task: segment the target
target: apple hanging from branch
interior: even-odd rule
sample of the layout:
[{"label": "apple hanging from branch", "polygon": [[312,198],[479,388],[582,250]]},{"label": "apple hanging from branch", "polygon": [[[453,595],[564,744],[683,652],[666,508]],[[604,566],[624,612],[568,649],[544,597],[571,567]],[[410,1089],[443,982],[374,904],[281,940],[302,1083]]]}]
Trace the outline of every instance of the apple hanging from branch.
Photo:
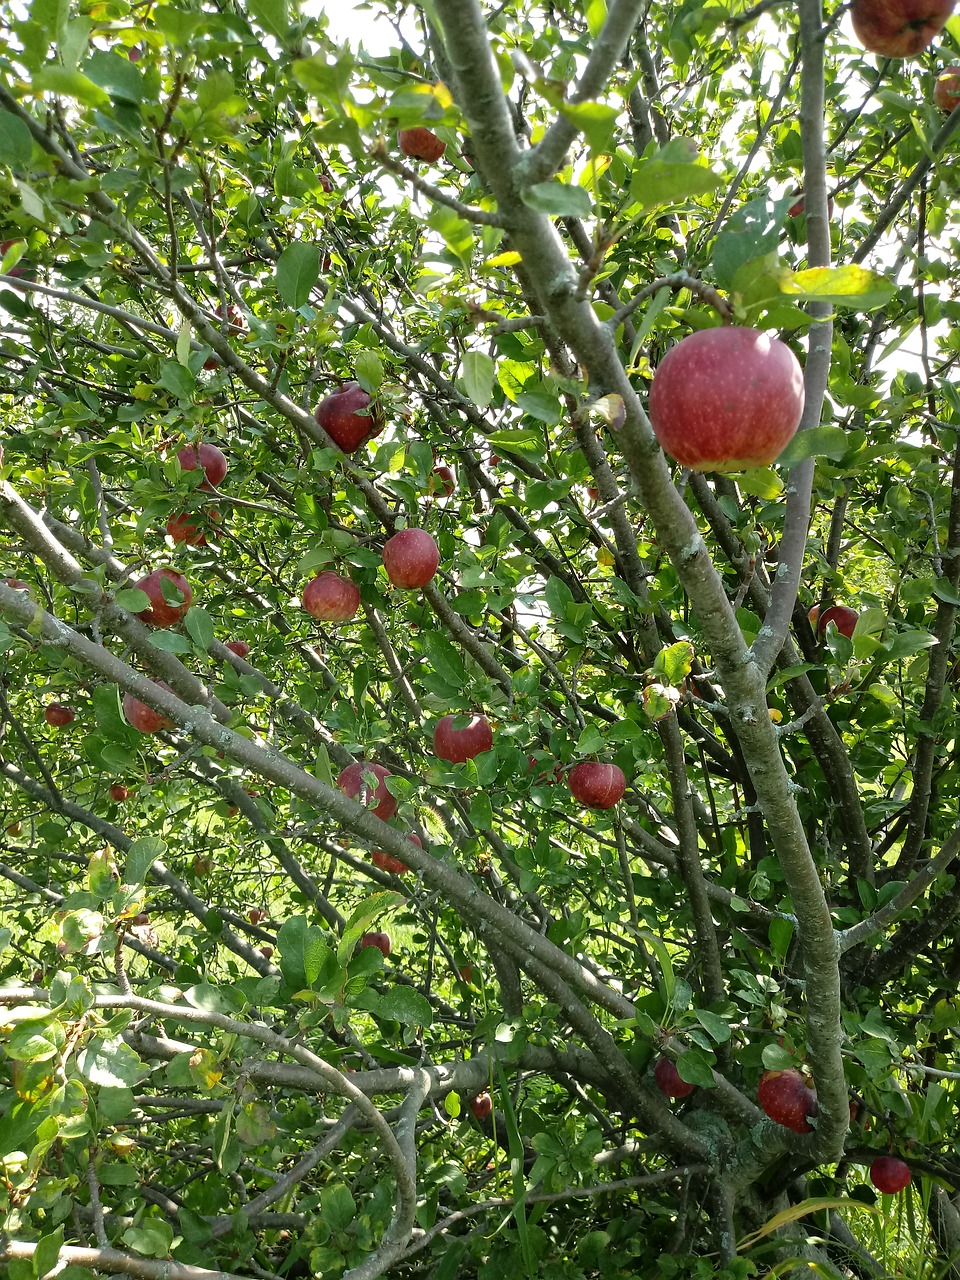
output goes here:
[{"label": "apple hanging from branch", "polygon": [[419,126],[398,130],[398,143],[401,153],[407,157],[433,163],[440,159],[446,148],[446,143],[426,127]]},{"label": "apple hanging from branch", "polygon": [[73,709],[63,704],[52,702],[45,707],[44,714],[47,723],[53,727],[63,727],[73,722],[76,718],[76,714]]},{"label": "apple hanging from branch", "polygon": [[382,432],[385,424],[380,410],[371,397],[356,381],[348,381],[340,389],[321,401],[315,412],[315,419],[340,449],[346,453],[354,453],[365,443]]},{"label": "apple hanging from branch", "polygon": [[[392,775],[389,770],[378,764],[370,762],[355,762],[342,770],[338,778],[338,788],[351,799],[355,799],[366,808],[370,808],[372,803],[376,800],[376,807],[372,808],[372,812],[383,821],[388,821],[396,813],[398,802],[385,786],[385,780]],[[377,783],[374,789],[365,779],[365,775],[373,775]]]},{"label": "apple hanging from branch", "polygon": [[819,1110],[816,1094],[800,1071],[794,1068],[779,1070],[769,1070],[764,1072],[759,1082],[757,1094],[761,1109],[775,1122],[797,1133],[807,1133],[811,1131],[810,1119],[817,1116]]},{"label": "apple hanging from branch", "polygon": [[609,809],[617,804],[625,793],[626,781],[623,771],[616,765],[589,761],[585,761],[573,766],[568,775],[568,784],[575,799],[585,807],[601,809]]},{"label": "apple hanging from branch", "polygon": [[397,533],[383,545],[383,563],[388,577],[394,586],[405,589],[415,589],[424,587],[433,579],[439,564],[439,550],[435,541],[429,533],[422,529],[408,528]]},{"label": "apple hanging from branch", "polygon": [[[162,713],[155,710],[129,693],[123,693],[123,714],[132,727],[144,734],[155,734],[164,729],[170,729],[174,728],[174,722]],[[162,681],[156,681],[157,685],[169,692],[173,692],[169,685]]]},{"label": "apple hanging from branch", "polygon": [[916,56],[929,46],[939,33],[952,13],[956,0],[853,0],[850,11],[854,34],[866,50],[884,57],[903,58]]},{"label": "apple hanging from branch", "polygon": [[201,469],[205,472],[206,480],[198,487],[203,490],[209,490],[220,485],[228,472],[228,462],[226,456],[217,446],[207,443],[200,443],[199,446],[187,445],[178,452],[177,459],[180,469],[186,471]]},{"label": "apple hanging from branch", "polygon": [[[182,620],[189,608],[192,600],[192,590],[186,578],[169,568],[162,568],[154,571],[133,585],[148,595],[150,606],[136,615],[140,620],[159,628],[170,628]],[[165,593],[162,585],[165,580],[169,584]],[[173,598],[168,600],[167,593]]]},{"label": "apple hanging from branch", "polygon": [[493,741],[492,727],[483,715],[470,716],[468,723],[461,728],[454,728],[456,720],[463,718],[452,714],[441,718],[435,727],[433,737],[434,754],[441,758],[452,763],[463,763],[481,753],[492,749]]},{"label": "apple hanging from branch", "polygon": [[302,594],[302,606],[313,618],[325,622],[341,622],[348,621],[355,617],[360,607],[361,599],[359,589],[351,579],[331,571],[325,571],[314,577],[305,587]]}]

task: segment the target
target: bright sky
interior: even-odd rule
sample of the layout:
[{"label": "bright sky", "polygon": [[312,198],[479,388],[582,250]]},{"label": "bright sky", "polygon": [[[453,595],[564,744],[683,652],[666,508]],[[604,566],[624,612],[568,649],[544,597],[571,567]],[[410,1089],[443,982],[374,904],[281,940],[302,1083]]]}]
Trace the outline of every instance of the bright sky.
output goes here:
[{"label": "bright sky", "polygon": [[362,5],[359,0],[304,0],[303,8],[306,13],[326,13],[331,37],[340,43],[346,43],[355,48],[360,42],[372,54],[382,54],[397,43],[391,24],[380,14],[372,11],[371,7]]}]

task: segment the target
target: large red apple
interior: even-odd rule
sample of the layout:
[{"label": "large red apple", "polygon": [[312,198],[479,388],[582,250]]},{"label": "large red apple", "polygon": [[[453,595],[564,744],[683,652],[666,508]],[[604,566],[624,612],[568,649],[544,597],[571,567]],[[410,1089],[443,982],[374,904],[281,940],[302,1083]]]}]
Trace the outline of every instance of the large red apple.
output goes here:
[{"label": "large red apple", "polygon": [[388,933],[381,931],[379,932],[369,932],[362,935],[359,942],[360,949],[372,946],[378,948],[385,958],[389,956],[392,949],[392,945],[390,937]]},{"label": "large red apple", "polygon": [[617,765],[586,761],[573,766],[568,776],[568,784],[573,795],[584,807],[608,809],[617,804],[625,792],[626,782],[625,775]]},{"label": "large red apple", "polygon": [[935,105],[944,112],[951,112],[960,102],[960,65],[950,65],[939,74],[934,88],[933,99]]},{"label": "large red apple", "polygon": [[402,154],[408,157],[434,163],[442,156],[447,145],[430,130],[424,127],[414,127],[406,129],[401,129],[398,133],[398,144]]},{"label": "large red apple", "polygon": [[775,336],[749,328],[725,326],[692,333],[670,350],[657,368],[649,394],[649,413],[653,430],[664,451],[683,465],[697,471],[737,471],[772,463],[797,431],[804,404],[803,373],[793,352]]},{"label": "large red apple", "polygon": [[[123,700],[123,711],[124,715],[132,727],[145,734],[154,734],[163,729],[173,728],[173,722],[167,717],[149,706],[129,693],[124,693]],[[162,681],[155,681],[159,687],[171,692],[170,686]]]},{"label": "large red apple", "polygon": [[[391,775],[389,770],[378,764],[367,762],[357,762],[346,767],[338,777],[338,787],[347,796],[355,799],[368,809],[373,801],[377,802],[372,811],[381,820],[387,821],[395,814],[399,801],[388,791],[384,780]],[[363,780],[365,774],[372,774],[378,779],[375,791]]]},{"label": "large red apple", "polygon": [[227,458],[217,446],[207,443],[202,443],[198,446],[186,446],[177,453],[178,464],[182,470],[192,471],[200,468],[205,472],[206,480],[199,488],[208,490],[219,485],[226,476],[228,469]]},{"label": "large red apple", "polygon": [[44,714],[47,723],[53,727],[63,727],[73,722],[77,716],[70,707],[53,701],[45,707]]},{"label": "large red apple", "polygon": [[453,728],[457,715],[447,715],[439,720],[435,728],[433,738],[434,752],[438,757],[453,763],[462,763],[492,748],[493,742],[492,728],[486,718],[480,715],[473,716],[465,727],[459,729]]},{"label": "large red apple", "polygon": [[[820,635],[825,635],[828,624],[832,622],[840,633],[849,638],[853,635],[859,616],[857,611],[847,606],[834,605],[824,611],[823,616],[817,615],[817,628]],[[809,614],[813,614],[814,610],[812,608]],[[811,618],[812,624],[815,619]]]},{"label": "large red apple", "polygon": [[886,1194],[895,1194],[907,1187],[911,1181],[911,1172],[909,1166],[901,1159],[890,1156],[882,1156],[874,1160],[869,1169],[870,1178],[876,1188]]},{"label": "large red apple", "polygon": [[797,1133],[807,1133],[811,1131],[810,1118],[818,1115],[818,1105],[815,1091],[808,1084],[801,1072],[794,1068],[780,1070],[768,1070],[762,1074],[758,1087],[758,1100],[762,1109],[772,1120]]},{"label": "large red apple", "polygon": [[[168,568],[162,568],[153,572],[133,585],[145,592],[150,600],[150,607],[136,614],[141,620],[159,628],[168,628],[173,626],[183,618],[189,608],[192,598],[192,588],[183,576]],[[164,596],[161,584],[164,580],[168,581],[181,598],[180,603],[170,602]]]},{"label": "large red apple", "polygon": [[406,589],[422,588],[433,579],[439,564],[439,550],[433,537],[424,530],[409,528],[398,532],[383,545],[383,562],[389,579],[395,586]]},{"label": "large red apple", "polygon": [[326,622],[343,622],[354,618],[360,607],[361,599],[359,590],[353,581],[332,571],[326,571],[313,578],[306,586],[302,594],[303,607],[315,619]]},{"label": "large red apple", "polygon": [[953,11],[955,0],[853,0],[850,11],[854,31],[859,41],[868,51],[885,57],[902,58],[915,56],[929,46],[943,27]]},{"label": "large red apple", "polygon": [[376,406],[372,407],[372,398],[356,381],[348,381],[336,392],[322,400],[315,411],[316,421],[345,453],[355,453],[367,440],[380,434],[384,427],[382,416]]},{"label": "large red apple", "polygon": [[[373,863],[382,870],[399,875],[409,871],[409,867],[401,860],[382,850],[373,850],[371,856]],[[413,833],[408,833],[405,839],[422,849],[422,843],[419,837]]]},{"label": "large red apple", "polygon": [[659,1089],[666,1097],[679,1099],[689,1096],[694,1090],[694,1085],[684,1080],[680,1075],[676,1065],[671,1059],[661,1055],[654,1066],[654,1078]]}]

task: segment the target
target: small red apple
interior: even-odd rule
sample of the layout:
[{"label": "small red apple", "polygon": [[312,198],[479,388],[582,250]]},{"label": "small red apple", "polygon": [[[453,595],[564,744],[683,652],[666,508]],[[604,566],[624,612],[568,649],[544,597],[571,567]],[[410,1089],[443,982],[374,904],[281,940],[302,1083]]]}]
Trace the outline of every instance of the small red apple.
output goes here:
[{"label": "small red apple", "polygon": [[385,426],[380,410],[373,404],[371,396],[354,381],[348,381],[336,392],[322,400],[315,411],[315,419],[340,449],[347,453],[354,453],[368,440],[380,434]]},{"label": "small red apple", "polygon": [[306,586],[302,594],[303,607],[315,619],[325,622],[345,622],[355,617],[360,607],[361,599],[359,589],[349,577],[341,576],[332,571],[325,571],[313,578]]},{"label": "small red apple", "polygon": [[212,874],[214,866],[212,858],[207,857],[196,854],[192,861],[192,872],[198,877],[204,879],[208,877]]},{"label": "small red apple", "polygon": [[436,466],[430,473],[427,482],[428,493],[432,495],[440,494],[444,497],[450,496],[455,490],[455,479],[453,471],[446,465]]},{"label": "small red apple", "polygon": [[866,50],[884,57],[903,58],[915,56],[928,47],[943,27],[953,11],[955,0],[853,0],[850,11],[854,33]]},{"label": "small red apple", "polygon": [[654,1068],[654,1078],[659,1089],[666,1097],[680,1099],[689,1096],[694,1090],[696,1086],[682,1079],[674,1062],[665,1056],[659,1056]]},{"label": "small red apple", "polygon": [[333,185],[330,178],[325,174],[319,174],[319,182],[322,189],[325,193],[330,193],[333,189]]},{"label": "small red apple", "polygon": [[[339,789],[350,798],[355,799],[366,808],[370,808],[372,802],[376,800],[376,807],[371,810],[381,820],[388,821],[396,812],[399,801],[388,791],[384,780],[391,775],[389,770],[378,764],[367,762],[356,762],[346,767],[339,775],[337,784]],[[372,790],[369,784],[364,781],[364,774],[373,774],[377,780],[376,790]]]},{"label": "small red apple", "polygon": [[16,837],[20,835],[22,831],[22,823],[19,821],[15,821],[6,826],[6,834],[13,837]]},{"label": "small red apple", "polygon": [[260,947],[259,950],[261,955],[269,961],[272,957],[274,953],[272,946],[266,945]]},{"label": "small red apple", "polygon": [[206,481],[199,486],[203,491],[217,487],[224,479],[228,470],[228,462],[226,456],[217,446],[207,443],[202,443],[196,447],[191,445],[183,448],[177,453],[177,460],[181,470],[190,471],[200,468],[205,472]]},{"label": "small red apple", "polygon": [[[17,265],[13,266],[7,273],[11,278],[21,278],[36,281],[36,271],[33,265],[25,257],[21,257]],[[0,241],[0,259],[2,259],[13,246],[21,242],[20,238]]]},{"label": "small red apple", "polygon": [[413,589],[425,587],[433,579],[439,564],[439,550],[435,541],[429,533],[421,529],[407,528],[396,534],[385,543],[383,549],[383,562],[388,577],[393,585],[405,589]]},{"label": "small red apple", "polygon": [[619,766],[590,761],[585,761],[573,766],[568,776],[568,784],[575,799],[588,808],[609,809],[616,805],[623,796],[626,786],[625,776]]},{"label": "small red apple", "polygon": [[133,63],[138,63],[142,56],[141,50],[136,46],[132,46],[127,51],[128,60]]},{"label": "small red apple", "polygon": [[123,803],[128,799],[129,791],[125,785],[120,783],[113,783],[109,788],[109,797],[116,803]]},{"label": "small red apple", "polygon": [[73,722],[77,715],[70,707],[55,702],[47,705],[44,711],[46,722],[53,727],[63,727]]},{"label": "small red apple", "polygon": [[890,1156],[882,1156],[874,1160],[870,1167],[869,1174],[871,1181],[877,1189],[886,1194],[895,1194],[906,1188],[912,1180],[910,1167],[901,1159]]},{"label": "small red apple", "polygon": [[811,1131],[810,1118],[819,1114],[816,1094],[800,1071],[794,1068],[780,1070],[768,1070],[762,1074],[758,1087],[758,1100],[762,1109],[772,1120],[797,1133],[807,1133]]},{"label": "small red apple", "polygon": [[[805,210],[805,202],[803,192],[798,192],[798,197],[788,210],[788,216],[796,218],[804,214]],[[828,219],[832,219],[834,210],[834,202],[832,196],[828,196],[827,207]]]},{"label": "small red apple", "polygon": [[252,925],[257,925],[268,917],[268,911],[264,908],[251,908],[247,914],[248,919]]},{"label": "small red apple", "polygon": [[250,645],[243,641],[239,640],[232,640],[225,643],[225,647],[239,657],[245,659],[250,651]]},{"label": "small red apple", "polygon": [[482,1121],[489,1117],[493,1109],[492,1097],[488,1091],[484,1091],[473,1098],[470,1102],[470,1109],[475,1118]]},{"label": "small red apple", "polygon": [[458,973],[459,978],[467,985],[472,985],[472,964],[468,962],[459,968]]},{"label": "small red apple", "polygon": [[[371,853],[372,862],[379,868],[387,872],[400,875],[409,871],[409,867],[401,860],[382,850],[376,850]],[[421,849],[422,843],[419,837],[413,833],[408,833],[406,839]]]},{"label": "small red apple", "polygon": [[415,127],[401,130],[397,134],[399,147],[402,154],[408,157],[433,163],[441,158],[447,145],[430,130],[424,127]]},{"label": "small red apple", "polygon": [[4,578],[4,584],[11,589],[22,591],[34,599],[34,591],[30,584],[22,580],[14,578]]},{"label": "small red apple", "polygon": [[492,729],[486,718],[480,715],[473,716],[465,727],[456,730],[453,726],[458,717],[454,715],[446,715],[439,720],[434,730],[433,741],[435,755],[452,763],[463,763],[481,753],[492,749],[493,741]]},{"label": "small red apple", "polygon": [[534,780],[535,785],[555,785],[563,779],[563,764],[558,761],[553,761],[552,768],[550,762],[538,761],[534,755],[528,755],[528,774],[539,770],[538,776]]},{"label": "small red apple", "polygon": [[[173,729],[173,722],[162,713],[155,710],[129,693],[123,693],[123,714],[132,727],[145,734],[156,734],[162,729]],[[156,681],[157,686],[173,693],[168,684],[162,681]]]},{"label": "small red apple", "polygon": [[[162,568],[153,572],[133,585],[146,593],[150,600],[150,607],[136,614],[140,620],[159,628],[168,628],[173,626],[183,618],[190,606],[192,598],[192,588],[183,576],[168,568]],[[180,603],[172,603],[167,600],[163,592],[161,584],[165,578],[181,597]]]},{"label": "small red apple", "polygon": [[725,326],[698,331],[686,337],[668,352],[657,369],[649,393],[649,414],[653,431],[665,452],[685,466],[697,471],[736,471],[771,464],[795,434],[801,418],[804,402],[803,372],[788,346],[770,334],[744,327]]},{"label": "small red apple", "polygon": [[392,944],[389,934],[385,932],[369,932],[362,935],[359,942],[359,947],[362,949],[371,946],[378,948],[386,959],[390,954],[392,949]]},{"label": "small red apple", "polygon": [[[848,638],[852,637],[859,617],[858,612],[850,607],[838,605],[834,605],[824,611],[823,615],[819,617],[817,629],[820,635],[824,635],[829,623],[833,622],[839,632]],[[809,612],[813,614],[813,609]]]},{"label": "small red apple", "polygon": [[203,523],[204,517],[212,522],[220,521],[220,513],[212,507],[202,514],[196,513],[181,513],[171,516],[168,520],[166,526],[166,532],[174,542],[182,542],[188,545],[202,547],[207,545],[207,538]]},{"label": "small red apple", "polygon": [[935,105],[942,111],[949,113],[960,103],[960,66],[954,64],[947,67],[939,74],[934,88],[933,99]]}]

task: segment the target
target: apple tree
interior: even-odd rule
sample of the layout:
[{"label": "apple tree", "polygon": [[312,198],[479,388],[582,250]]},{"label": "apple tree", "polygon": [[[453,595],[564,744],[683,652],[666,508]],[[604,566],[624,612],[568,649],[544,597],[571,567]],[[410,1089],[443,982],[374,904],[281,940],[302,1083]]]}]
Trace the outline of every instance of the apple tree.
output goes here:
[{"label": "apple tree", "polygon": [[321,1276],[739,1277],[764,1274],[960,1276],[957,1134],[960,908],[955,626],[960,599],[957,142],[960,23],[944,0],[855,0],[853,15],[818,3],[426,0],[372,5],[394,35],[377,50],[332,38],[325,15],[289,0],[30,1],[0,7],[0,1022],[0,1256],[11,1278],[121,1274],[149,1280]]}]

